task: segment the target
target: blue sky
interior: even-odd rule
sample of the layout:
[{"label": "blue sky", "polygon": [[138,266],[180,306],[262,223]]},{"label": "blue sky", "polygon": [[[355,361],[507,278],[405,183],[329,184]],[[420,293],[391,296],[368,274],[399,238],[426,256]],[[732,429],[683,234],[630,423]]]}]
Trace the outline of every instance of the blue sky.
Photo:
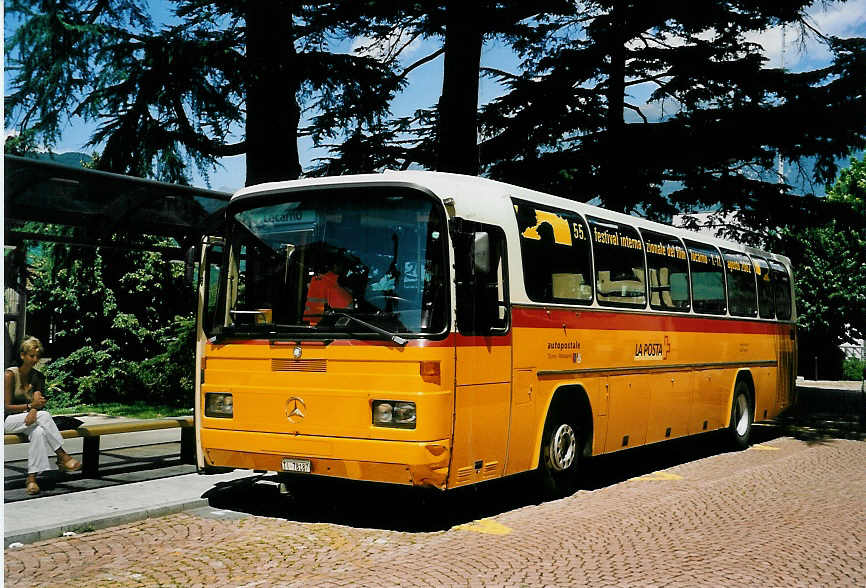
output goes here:
[{"label": "blue sky", "polygon": [[[784,66],[792,71],[800,71],[826,64],[830,54],[812,38],[801,39],[798,31],[776,29],[750,39],[762,45],[772,67]],[[428,107],[436,102],[441,91],[442,75],[442,56],[416,69],[407,76],[408,86],[392,103],[392,114],[399,116],[408,114],[419,108]],[[866,0],[852,0],[841,5],[832,4],[825,11],[820,5],[811,12],[814,26],[826,34],[843,37],[866,36]],[[243,186],[245,174],[244,156],[222,158],[221,165],[210,177],[210,187],[220,190],[233,191]],[[76,121],[65,128],[61,141],[54,148],[54,152],[87,151],[84,147],[95,126]],[[494,41],[484,45],[481,65],[516,72],[518,67],[517,60],[503,44]],[[434,40],[414,44],[403,54],[402,63],[407,65],[437,49],[439,44]],[[503,89],[492,79],[481,77],[479,103],[483,105],[503,93]],[[171,3],[160,0],[151,3],[154,22],[162,22],[171,17]],[[315,151],[309,138],[300,142],[301,162],[306,170],[314,158],[323,154]],[[644,106],[645,98],[652,89],[636,87],[629,102]],[[650,120],[663,114],[656,105],[648,105],[645,112]],[[342,49],[348,51],[364,43],[357,39],[351,46],[347,45]],[[3,28],[8,34],[15,23],[7,20]],[[196,185],[204,186],[204,180],[197,176],[193,179]],[[4,83],[8,82],[4,73]]]}]

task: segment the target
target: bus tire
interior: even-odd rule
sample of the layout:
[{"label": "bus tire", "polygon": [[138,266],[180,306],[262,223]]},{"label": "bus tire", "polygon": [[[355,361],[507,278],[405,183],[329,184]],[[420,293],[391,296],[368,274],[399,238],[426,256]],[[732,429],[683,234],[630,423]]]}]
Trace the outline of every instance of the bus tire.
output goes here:
[{"label": "bus tire", "polygon": [[730,420],[727,433],[730,443],[734,449],[740,450],[748,447],[753,421],[753,409],[749,386],[747,382],[741,379],[736,383],[733,396]]},{"label": "bus tire", "polygon": [[545,493],[548,497],[557,498],[570,494],[576,487],[582,454],[581,437],[580,430],[573,419],[566,418],[558,412],[551,415],[545,427],[539,468]]}]

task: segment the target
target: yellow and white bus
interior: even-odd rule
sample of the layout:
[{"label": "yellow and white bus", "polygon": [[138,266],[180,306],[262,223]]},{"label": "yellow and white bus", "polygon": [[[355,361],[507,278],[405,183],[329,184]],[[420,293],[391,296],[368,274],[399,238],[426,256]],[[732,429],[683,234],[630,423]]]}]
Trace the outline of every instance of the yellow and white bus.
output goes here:
[{"label": "yellow and white bus", "polygon": [[411,171],[270,183],[239,190],[227,207],[224,233],[204,238],[199,289],[196,396],[197,465],[203,473],[232,468],[281,472],[282,477],[316,475],[448,489],[537,469],[548,487],[560,493],[572,488],[583,458],[724,428],[735,444],[746,447],[753,421],[773,418],[792,401],[797,333],[789,259],[774,254],[514,186],[475,177]]}]

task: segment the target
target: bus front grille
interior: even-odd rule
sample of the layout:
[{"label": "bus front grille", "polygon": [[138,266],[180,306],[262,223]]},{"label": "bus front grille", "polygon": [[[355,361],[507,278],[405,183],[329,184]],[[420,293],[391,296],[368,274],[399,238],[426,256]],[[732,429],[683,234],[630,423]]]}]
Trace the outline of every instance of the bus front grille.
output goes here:
[{"label": "bus front grille", "polygon": [[271,367],[272,371],[290,372],[318,372],[322,373],[327,371],[327,360],[323,359],[271,359]]}]

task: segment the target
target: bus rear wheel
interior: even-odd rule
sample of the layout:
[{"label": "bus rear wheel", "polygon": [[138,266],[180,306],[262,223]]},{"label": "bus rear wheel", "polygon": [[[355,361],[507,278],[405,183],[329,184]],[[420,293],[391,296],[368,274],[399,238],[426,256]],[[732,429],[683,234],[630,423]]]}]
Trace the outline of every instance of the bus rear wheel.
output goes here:
[{"label": "bus rear wheel", "polygon": [[732,446],[736,449],[744,449],[748,447],[753,421],[753,410],[749,386],[745,381],[739,380],[735,386],[730,419],[728,430],[728,437]]},{"label": "bus rear wheel", "polygon": [[562,497],[567,495],[576,488],[582,451],[580,431],[574,423],[557,415],[553,415],[545,427],[540,465],[543,486],[546,494],[550,497]]}]

